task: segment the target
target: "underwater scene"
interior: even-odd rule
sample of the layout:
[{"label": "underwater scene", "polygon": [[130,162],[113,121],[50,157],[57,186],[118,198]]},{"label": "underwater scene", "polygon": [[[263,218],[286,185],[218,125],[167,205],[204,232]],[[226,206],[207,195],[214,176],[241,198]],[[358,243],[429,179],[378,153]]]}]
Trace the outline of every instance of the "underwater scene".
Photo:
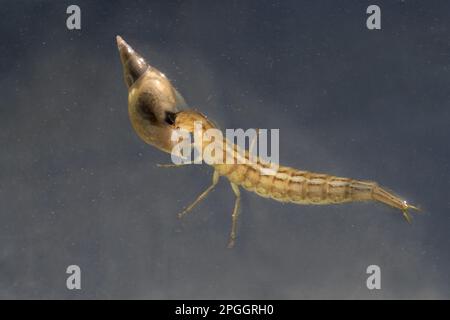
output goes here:
[{"label": "underwater scene", "polygon": [[450,3],[446,1],[255,1],[0,1],[0,60],[2,101],[0,108],[0,299],[160,299],[164,300],[233,299],[279,300],[328,299],[450,299]]}]

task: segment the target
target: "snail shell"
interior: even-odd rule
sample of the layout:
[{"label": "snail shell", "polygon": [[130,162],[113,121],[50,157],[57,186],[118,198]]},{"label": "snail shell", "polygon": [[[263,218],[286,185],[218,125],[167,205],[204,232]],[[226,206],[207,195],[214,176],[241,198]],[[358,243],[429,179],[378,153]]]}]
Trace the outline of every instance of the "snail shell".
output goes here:
[{"label": "snail shell", "polygon": [[174,129],[173,125],[176,113],[181,109],[186,108],[186,104],[183,98],[173,86],[164,74],[154,67],[150,65],[129,45],[120,37],[120,36],[116,36],[117,44],[123,68],[125,82],[128,89],[128,105],[129,117],[136,132],[141,139],[163,151],[170,153],[175,143],[171,140],[171,136]]}]

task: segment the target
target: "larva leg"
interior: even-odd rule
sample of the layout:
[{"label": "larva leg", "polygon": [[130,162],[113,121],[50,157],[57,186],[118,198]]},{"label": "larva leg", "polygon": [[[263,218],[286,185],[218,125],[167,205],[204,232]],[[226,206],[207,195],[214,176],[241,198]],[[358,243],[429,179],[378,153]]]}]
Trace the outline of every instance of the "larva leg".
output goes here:
[{"label": "larva leg", "polygon": [[197,197],[197,199],[182,212],[178,214],[178,217],[181,218],[190,211],[201,201],[209,194],[209,192],[213,190],[213,189],[217,184],[219,180],[219,173],[218,171],[214,171],[213,177],[213,181],[211,185],[201,194]]},{"label": "larva leg", "polygon": [[234,210],[233,209],[232,220],[232,224],[229,242],[228,244],[228,248],[232,248],[234,246],[237,234],[237,223],[239,214],[240,202],[240,191],[238,185],[231,183],[231,186],[236,196]]},{"label": "larva leg", "polygon": [[165,168],[182,167],[187,165],[191,165],[191,163],[183,163],[179,164],[155,164],[158,166],[156,167]]},{"label": "larva leg", "polygon": [[252,140],[250,143],[249,148],[249,153],[252,153],[254,148],[255,148],[257,140],[258,140],[259,132],[260,128],[256,129],[256,135]]},{"label": "larva leg", "polygon": [[[189,162],[185,162],[178,164],[157,164],[156,163],[157,167],[163,168],[167,168],[180,167],[184,166],[198,163],[198,160],[202,161],[202,155],[199,153],[198,153],[195,159],[191,162],[189,158],[185,157],[181,157],[184,161],[188,161],[189,159]],[[191,148],[194,147],[194,144],[191,144]]]}]

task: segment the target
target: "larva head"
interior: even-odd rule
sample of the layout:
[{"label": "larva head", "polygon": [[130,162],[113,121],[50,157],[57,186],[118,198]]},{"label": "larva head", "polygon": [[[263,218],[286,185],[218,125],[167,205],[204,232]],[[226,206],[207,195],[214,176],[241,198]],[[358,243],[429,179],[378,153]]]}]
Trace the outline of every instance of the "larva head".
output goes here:
[{"label": "larva head", "polygon": [[139,137],[148,143],[166,152],[171,152],[175,142],[171,141],[171,136],[174,129],[173,125],[177,112],[182,108],[186,107],[184,100],[163,73],[150,65],[119,36],[116,38],[124,73],[125,82],[128,88],[128,106],[129,116],[132,124]]},{"label": "larva head", "polygon": [[201,134],[210,129],[216,128],[215,124],[211,121],[203,114],[197,111],[193,110],[185,110],[178,113],[175,120],[174,125],[175,129],[182,129],[192,133],[197,129],[201,130]]}]

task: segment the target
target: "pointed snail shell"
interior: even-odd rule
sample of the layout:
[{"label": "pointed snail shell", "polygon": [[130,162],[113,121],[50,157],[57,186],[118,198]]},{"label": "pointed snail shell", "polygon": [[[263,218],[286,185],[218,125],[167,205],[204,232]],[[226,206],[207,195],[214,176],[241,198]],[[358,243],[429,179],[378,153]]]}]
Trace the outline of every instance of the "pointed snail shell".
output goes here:
[{"label": "pointed snail shell", "polygon": [[138,136],[146,142],[158,148],[163,151],[170,153],[175,143],[171,140],[171,136],[174,130],[173,123],[174,116],[181,108],[185,108],[186,104],[184,100],[163,73],[150,65],[119,36],[117,36],[117,42],[124,73],[125,82],[128,88],[128,108],[130,120]]}]

